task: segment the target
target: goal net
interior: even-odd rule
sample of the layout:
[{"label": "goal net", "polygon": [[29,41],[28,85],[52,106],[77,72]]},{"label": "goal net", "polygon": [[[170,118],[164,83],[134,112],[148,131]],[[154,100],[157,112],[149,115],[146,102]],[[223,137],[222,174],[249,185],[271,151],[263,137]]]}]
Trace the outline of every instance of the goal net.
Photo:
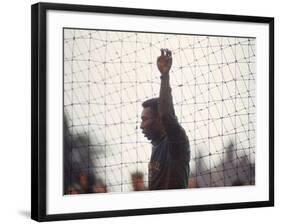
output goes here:
[{"label": "goal net", "polygon": [[150,98],[159,97],[160,81],[160,75],[156,65],[156,60],[160,53],[160,48],[167,48],[172,51],[173,63],[170,74],[170,80],[175,111],[179,121],[189,138],[191,153],[189,187],[211,187],[255,184],[255,56],[255,38],[243,37],[208,36],[189,34],[171,34],[98,30],[72,29],[64,28],[63,70],[64,85],[64,181],[65,193],[69,193],[69,187],[84,189],[84,193],[93,192],[93,186],[98,183],[106,187],[106,192],[117,192],[132,191],[132,173],[142,173],[145,186],[148,180],[148,167],[151,151],[151,143],[145,139],[140,130],[140,115],[142,111],[142,102]]}]

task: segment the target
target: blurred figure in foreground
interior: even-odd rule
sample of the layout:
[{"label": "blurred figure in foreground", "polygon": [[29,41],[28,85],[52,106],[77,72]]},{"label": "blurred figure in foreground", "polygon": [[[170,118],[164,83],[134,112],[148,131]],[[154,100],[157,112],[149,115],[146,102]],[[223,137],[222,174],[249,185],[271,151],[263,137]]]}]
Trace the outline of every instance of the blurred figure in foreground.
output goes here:
[{"label": "blurred figure in foreground", "polygon": [[142,191],[146,190],[145,187],[143,173],[139,172],[134,172],[136,173],[132,173],[131,176],[133,188],[134,191]]},{"label": "blurred figure in foreground", "polygon": [[103,180],[97,179],[93,185],[93,193],[107,193],[107,189],[106,185],[101,181]]}]

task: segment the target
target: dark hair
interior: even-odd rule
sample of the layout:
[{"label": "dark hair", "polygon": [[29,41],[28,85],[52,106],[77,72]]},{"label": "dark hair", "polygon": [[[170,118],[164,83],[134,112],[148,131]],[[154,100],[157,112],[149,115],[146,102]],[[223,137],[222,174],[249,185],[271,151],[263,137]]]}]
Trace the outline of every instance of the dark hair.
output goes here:
[{"label": "dark hair", "polygon": [[143,176],[143,173],[139,172],[135,172],[131,174],[132,179],[139,178],[141,178],[142,180]]},{"label": "dark hair", "polygon": [[159,98],[152,98],[150,99],[149,99],[143,102],[142,104],[143,108],[147,108],[147,107],[151,108],[154,113],[157,114],[158,114],[158,102]]}]

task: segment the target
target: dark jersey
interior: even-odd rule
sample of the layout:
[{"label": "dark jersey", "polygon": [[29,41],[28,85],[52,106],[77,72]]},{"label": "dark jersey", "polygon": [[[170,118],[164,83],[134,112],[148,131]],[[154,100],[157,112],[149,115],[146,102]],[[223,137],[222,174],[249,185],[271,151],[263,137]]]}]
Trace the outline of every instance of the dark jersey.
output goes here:
[{"label": "dark jersey", "polygon": [[157,146],[153,146],[152,151],[151,159],[149,165],[149,190],[172,189],[178,189],[187,188],[189,172],[189,161],[190,157],[189,152],[189,146],[188,141],[178,144],[170,141],[167,136],[164,136]]},{"label": "dark jersey", "polygon": [[161,80],[160,96],[158,102],[158,112],[166,134],[160,140],[157,144],[153,145],[151,157],[149,165],[149,190],[166,189],[175,189],[186,188],[188,184],[189,169],[190,153],[190,148],[188,138],[184,130],[179,123],[175,115],[172,99],[171,90],[169,83],[169,76],[164,76]]}]

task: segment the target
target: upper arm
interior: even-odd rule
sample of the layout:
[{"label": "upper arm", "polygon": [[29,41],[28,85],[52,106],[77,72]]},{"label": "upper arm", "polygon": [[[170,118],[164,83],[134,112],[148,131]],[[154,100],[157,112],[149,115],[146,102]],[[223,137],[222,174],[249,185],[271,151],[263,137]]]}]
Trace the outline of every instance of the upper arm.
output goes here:
[{"label": "upper arm", "polygon": [[179,123],[176,117],[177,116],[175,116],[171,114],[166,114],[161,116],[161,121],[163,125],[168,138],[171,141],[169,142],[180,143],[184,143],[188,142],[188,140],[185,131]]},{"label": "upper arm", "polygon": [[170,148],[170,155],[171,155],[173,159],[180,160],[189,161],[190,159],[190,148],[189,141],[184,129],[182,127],[177,120],[178,119],[174,116],[166,117],[168,116],[164,117],[163,118],[163,125],[164,125],[168,140],[169,140]]}]

